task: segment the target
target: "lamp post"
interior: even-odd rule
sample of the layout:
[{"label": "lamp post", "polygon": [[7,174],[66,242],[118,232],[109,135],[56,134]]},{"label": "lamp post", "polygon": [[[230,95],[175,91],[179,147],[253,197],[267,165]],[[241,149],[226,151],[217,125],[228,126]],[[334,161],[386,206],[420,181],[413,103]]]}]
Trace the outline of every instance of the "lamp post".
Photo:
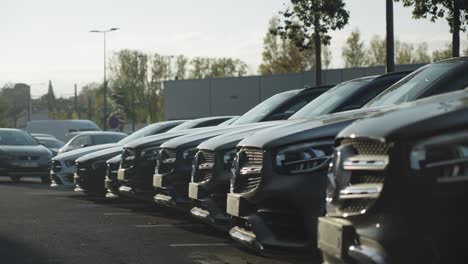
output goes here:
[{"label": "lamp post", "polygon": [[103,112],[104,118],[104,130],[108,129],[107,128],[107,89],[106,70],[106,34],[109,32],[118,30],[120,28],[111,28],[107,30],[92,30],[89,32],[94,33],[101,33],[103,34],[104,44],[104,82],[103,86],[104,90],[104,114]]},{"label": "lamp post", "polygon": [[30,121],[31,121],[31,86],[47,85],[44,83],[33,83],[31,84],[26,84],[28,88],[28,98],[27,105],[28,109],[27,114],[27,120]]}]

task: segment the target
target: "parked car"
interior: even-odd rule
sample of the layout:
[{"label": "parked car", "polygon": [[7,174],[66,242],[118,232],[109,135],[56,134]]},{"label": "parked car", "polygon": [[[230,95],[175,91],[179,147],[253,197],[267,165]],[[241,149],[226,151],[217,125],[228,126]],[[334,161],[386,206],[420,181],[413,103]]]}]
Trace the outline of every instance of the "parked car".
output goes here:
[{"label": "parked car", "polygon": [[52,152],[48,149],[38,143],[39,142],[29,134],[21,130],[15,129],[0,128],[0,176],[5,176],[10,177],[12,181],[19,182],[22,177],[40,177],[43,183],[48,181],[48,171],[50,164],[50,160],[52,157]]},{"label": "parked car", "polygon": [[334,138],[342,129],[354,121],[376,113],[392,112],[393,105],[421,98],[465,88],[468,84],[468,58],[458,58],[435,63],[422,67],[398,82],[376,97],[362,109],[334,114],[308,121],[298,122],[288,125],[277,126],[272,129],[266,129],[246,138],[238,144],[237,158],[234,164],[235,170],[227,200],[227,213],[231,215],[234,227],[230,230],[230,234],[235,240],[261,252],[289,250],[304,250],[316,253],[316,230],[318,217],[324,214],[325,206],[326,173],[334,145]]},{"label": "parked car", "polygon": [[328,177],[330,181],[327,194],[328,208],[327,216],[319,219],[318,236],[318,245],[328,263],[464,263],[467,259],[468,234],[466,227],[468,216],[462,207],[468,200],[468,91],[462,91],[434,97],[407,104],[396,110],[383,113],[355,122],[340,132],[336,140],[337,148],[334,155],[335,158]]},{"label": "parked car", "polygon": [[53,156],[56,156],[58,153],[58,151],[65,143],[57,139],[48,137],[43,137],[35,136],[36,140],[42,145],[46,147],[52,152]]},{"label": "parked car", "polygon": [[65,135],[70,132],[96,131],[102,130],[92,121],[88,120],[34,120],[28,122],[26,126],[26,130],[30,133],[42,133],[49,134],[54,136],[61,141],[65,141]]},{"label": "parked car", "polygon": [[[125,147],[122,157],[121,167],[119,170],[121,194],[133,197],[152,201],[155,194],[153,183],[153,177],[158,156],[160,145],[169,140],[170,138],[165,139],[145,140],[138,144],[134,143]],[[325,87],[311,88],[294,90],[280,93],[271,97],[250,110],[235,121],[231,125],[224,128],[217,127],[201,131],[187,131],[191,134],[204,133],[214,136],[218,133],[225,133],[230,130],[235,129],[240,129],[238,126],[249,124],[249,126],[253,126],[255,122],[276,120],[287,117],[305,105],[310,101],[328,89],[329,85]],[[145,160],[134,153],[140,153],[145,149],[152,149],[155,153],[150,161]],[[132,159],[127,161],[128,157]],[[191,151],[194,151],[192,146]]]},{"label": "parked car", "polygon": [[76,168],[75,160],[80,157],[87,154],[109,148],[120,146],[126,143],[141,137],[149,136],[154,134],[161,133],[184,123],[184,119],[179,121],[173,121],[161,122],[149,125],[124,138],[116,143],[98,145],[79,149],[60,154],[53,158],[50,173],[51,183],[51,187],[57,188],[61,186],[70,187],[74,186],[73,178]]},{"label": "parked car", "polygon": [[77,135],[68,141],[63,147],[59,149],[58,154],[61,154],[73,150],[86,147],[97,145],[112,143],[118,142],[127,136],[127,134],[119,132],[95,131],[91,132],[82,132]]},{"label": "parked car", "polygon": [[[207,223],[222,229],[229,229],[231,217],[226,212],[226,199],[230,184],[232,163],[236,155],[236,145],[243,139],[265,128],[249,128],[242,131],[221,135],[205,141],[197,147],[198,153],[194,161],[191,180],[189,187],[189,196],[194,202],[194,207],[190,210],[193,216]],[[397,72],[374,77],[361,78],[341,83],[319,96],[289,118],[290,122],[294,120],[311,119],[321,115],[333,113],[361,107],[377,95],[396,82],[411,72]]]},{"label": "parked car", "polygon": [[[98,195],[104,195],[106,192],[105,185],[106,161],[115,156],[122,153],[123,144],[119,144],[119,146],[115,148],[111,148],[95,153],[90,153],[81,157],[75,161],[77,169],[74,177],[75,191],[81,191],[87,193],[92,193]],[[182,123],[179,122],[179,125],[174,126],[174,121],[163,122],[167,128],[163,130],[159,129],[157,135],[164,137],[169,137],[173,134],[181,133],[185,128],[193,126],[210,126],[210,125],[223,123],[233,118],[232,116],[222,116],[218,117],[214,117],[192,120]],[[143,137],[139,137],[125,142],[126,144]],[[172,124],[172,129],[167,129],[168,124]]]}]

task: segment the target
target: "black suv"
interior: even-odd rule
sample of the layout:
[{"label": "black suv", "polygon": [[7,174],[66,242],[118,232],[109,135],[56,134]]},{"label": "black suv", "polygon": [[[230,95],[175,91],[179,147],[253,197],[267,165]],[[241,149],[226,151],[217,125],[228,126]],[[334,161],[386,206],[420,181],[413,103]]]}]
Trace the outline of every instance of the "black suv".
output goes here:
[{"label": "black suv", "polygon": [[[193,216],[222,229],[229,229],[230,217],[226,212],[226,199],[230,183],[232,163],[236,154],[236,145],[243,139],[265,128],[249,128],[242,131],[219,136],[204,142],[197,147],[198,153],[194,161],[191,182],[189,186],[189,197],[193,199],[195,204],[191,211]],[[288,122],[294,122],[294,120],[309,119],[323,115],[361,107],[377,95],[396,82],[411,72],[398,72],[374,77],[367,77],[344,82],[332,88],[315,99],[288,119]]]},{"label": "black suv", "polygon": [[[156,164],[156,159],[160,150],[160,145],[170,139],[161,140],[162,139],[143,141],[126,146],[123,153],[121,167],[119,170],[119,174],[121,181],[120,194],[142,199],[147,200],[153,200],[154,193],[153,180]],[[321,87],[301,89],[290,91],[280,93],[271,97],[250,110],[235,121],[231,125],[222,127],[217,127],[201,131],[196,129],[185,134],[193,134],[205,132],[208,133],[217,133],[214,131],[227,131],[231,129],[236,129],[240,125],[244,125],[262,121],[275,120],[286,118],[325,91],[329,88],[329,86]],[[147,152],[151,151],[151,160],[147,160],[138,153]],[[188,166],[191,168],[191,162]],[[190,179],[190,171],[188,176]],[[187,180],[187,186],[189,181]]]},{"label": "black suv", "polygon": [[[216,117],[209,117],[194,119],[172,129],[164,134],[144,138],[130,142],[124,146],[120,163],[116,179],[106,178],[105,183],[109,197],[113,197],[123,195],[151,200],[153,195],[152,189],[152,174],[158,153],[158,148],[161,143],[176,137],[185,135],[199,131],[203,131],[213,129],[221,129],[230,125],[233,120],[237,120],[237,117],[227,116],[218,116]],[[115,186],[119,186],[117,191]]]},{"label": "black suv", "polygon": [[227,211],[232,217],[235,227],[230,230],[231,237],[240,242],[260,251],[278,251],[286,248],[303,250],[307,248],[316,249],[316,233],[318,217],[325,213],[326,172],[334,149],[334,139],[340,131],[355,120],[377,113],[391,111],[393,105],[442,93],[463,89],[468,85],[468,58],[456,58],[424,66],[402,79],[375,98],[362,109],[334,114],[312,120],[286,125],[277,126],[272,129],[263,130],[239,142],[237,157],[234,163],[235,173],[231,182],[231,191],[227,199]]},{"label": "black suv", "polygon": [[337,147],[334,155],[335,159],[329,173],[329,186],[327,194],[328,208],[327,216],[319,219],[319,246],[328,262],[389,263],[466,263],[468,255],[468,231],[466,227],[468,216],[463,208],[468,201],[468,90],[434,97],[403,105],[400,109],[357,121],[342,131],[336,139]]}]

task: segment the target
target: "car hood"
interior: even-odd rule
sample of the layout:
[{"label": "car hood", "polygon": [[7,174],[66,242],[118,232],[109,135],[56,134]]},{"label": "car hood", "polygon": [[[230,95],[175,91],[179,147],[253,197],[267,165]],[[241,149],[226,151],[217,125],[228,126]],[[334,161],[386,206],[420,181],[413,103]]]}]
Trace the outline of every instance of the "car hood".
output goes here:
[{"label": "car hood", "polygon": [[41,145],[31,146],[22,146],[14,145],[16,146],[1,145],[0,148],[0,153],[11,154],[9,155],[20,156],[46,156],[51,157],[52,155],[51,151],[45,147]]},{"label": "car hood", "polygon": [[121,160],[121,156],[123,155],[120,154],[116,156],[107,160],[106,163],[111,164],[119,164]]},{"label": "car hood", "polygon": [[125,144],[125,148],[131,148],[133,149],[150,147],[152,146],[161,144],[161,143],[173,138],[186,135],[189,134],[194,133],[219,129],[223,129],[225,127],[218,127],[214,126],[216,127],[207,127],[190,129],[177,131],[175,132],[168,132],[156,135],[154,135],[134,140]]},{"label": "car hood", "polygon": [[421,136],[422,135],[427,136],[438,133],[444,130],[466,127],[468,116],[468,90],[440,95],[420,100],[413,102],[404,104],[394,110],[374,115],[366,119],[356,121],[351,125],[339,133],[338,138],[353,137],[371,137],[390,142],[396,140]]},{"label": "car hood", "polygon": [[84,155],[75,160],[77,161],[75,162],[86,162],[100,160],[107,160],[122,152],[123,146],[116,146],[118,147],[114,147],[94,152]]},{"label": "car hood", "polygon": [[268,122],[261,126],[257,126],[241,129],[243,130],[238,130],[217,136],[214,137],[202,142],[197,148],[202,149],[215,151],[222,150],[231,149],[235,148],[238,143],[245,138],[251,135],[264,129],[267,129],[273,126],[281,125],[286,123],[291,124],[295,122],[300,122],[296,120],[286,121],[280,122]]},{"label": "car hood", "polygon": [[116,143],[112,143],[108,144],[96,145],[94,146],[86,147],[74,150],[60,154],[54,157],[53,160],[61,160],[63,161],[72,159],[76,159],[86,154],[105,149],[114,147],[121,146],[120,144]]},{"label": "car hood", "polygon": [[208,139],[221,135],[228,133],[232,133],[237,131],[241,131],[250,128],[250,129],[260,127],[271,126],[277,124],[284,123],[284,121],[272,121],[268,122],[253,123],[242,125],[228,126],[221,129],[194,133],[188,135],[175,138],[168,141],[161,145],[161,147],[166,148],[176,149],[181,148],[187,148],[195,146],[199,144]]},{"label": "car hood", "polygon": [[293,123],[288,123],[270,128],[265,129],[252,135],[247,137],[236,146],[240,147],[245,146],[264,149],[264,150],[292,144],[299,142],[304,142],[316,139],[334,139],[337,134],[345,127],[355,120],[393,109],[396,106],[387,106],[385,107],[360,109],[321,116],[310,120],[299,120]]}]

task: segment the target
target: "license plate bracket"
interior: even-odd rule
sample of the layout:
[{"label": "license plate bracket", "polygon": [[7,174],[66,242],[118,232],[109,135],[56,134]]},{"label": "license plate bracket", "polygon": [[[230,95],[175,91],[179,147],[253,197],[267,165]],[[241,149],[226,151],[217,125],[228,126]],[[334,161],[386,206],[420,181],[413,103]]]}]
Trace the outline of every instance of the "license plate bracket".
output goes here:
[{"label": "license plate bracket", "polygon": [[190,182],[189,185],[189,195],[188,193],[189,198],[196,199],[200,198],[199,197],[199,185],[196,183]]},{"label": "license plate bracket", "polygon": [[153,186],[156,187],[163,187],[163,179],[162,175],[154,175],[153,178]]},{"label": "license plate bracket", "polygon": [[119,169],[117,173],[117,179],[119,180],[123,180],[121,181],[125,180],[125,171],[120,169]]},{"label": "license plate bracket", "polygon": [[239,217],[241,214],[240,215],[241,207],[241,199],[240,195],[231,193],[229,193],[227,197],[226,212],[231,215]]},{"label": "license plate bracket", "polygon": [[341,259],[346,258],[349,246],[353,244],[355,233],[354,228],[350,222],[346,220],[342,219],[327,217],[320,217],[318,225],[318,247],[324,252],[336,258]]}]

